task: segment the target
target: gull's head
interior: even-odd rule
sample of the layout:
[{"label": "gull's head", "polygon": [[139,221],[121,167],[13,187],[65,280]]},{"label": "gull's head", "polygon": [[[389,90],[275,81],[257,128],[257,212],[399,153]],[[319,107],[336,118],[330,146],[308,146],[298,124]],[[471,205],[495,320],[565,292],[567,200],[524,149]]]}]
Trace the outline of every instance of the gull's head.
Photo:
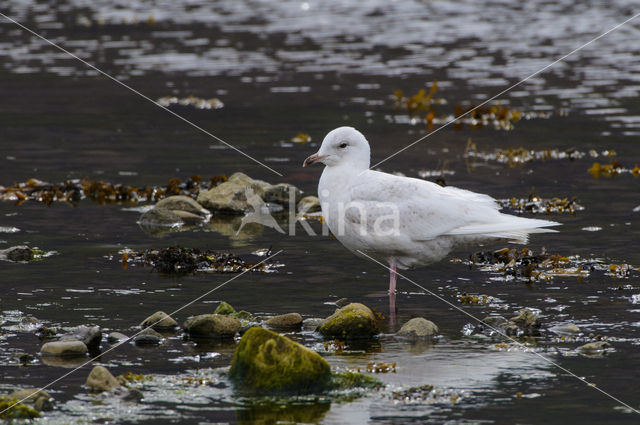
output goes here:
[{"label": "gull's head", "polygon": [[351,127],[339,127],[328,133],[325,137],[318,152],[305,159],[303,166],[309,165],[320,162],[329,167],[346,165],[358,171],[368,169],[370,164],[370,151],[369,144],[362,133]]}]

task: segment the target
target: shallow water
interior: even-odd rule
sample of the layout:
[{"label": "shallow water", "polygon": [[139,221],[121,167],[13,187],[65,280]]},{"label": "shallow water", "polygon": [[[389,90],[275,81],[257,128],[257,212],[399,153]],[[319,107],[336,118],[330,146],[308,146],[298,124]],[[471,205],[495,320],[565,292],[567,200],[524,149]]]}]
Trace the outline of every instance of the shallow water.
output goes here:
[{"label": "shallow water", "polygon": [[[503,2],[499,1],[367,2],[120,2],[67,0],[13,4],[0,9],[153,99],[165,96],[219,98],[225,107],[209,111],[179,105],[171,109],[280,172],[279,176],[240,155],[6,21],[0,25],[0,120],[1,134],[0,186],[35,178],[51,182],[85,177],[136,186],[165,184],[170,178],[240,172],[272,182],[287,181],[314,195],[321,169],[299,167],[330,129],[345,124],[359,128],[371,141],[374,164],[429,132],[423,122],[414,122],[392,102],[396,88],[410,95],[439,81],[437,116],[452,114],[456,105],[477,104],[636,13],[634,2]],[[368,362],[397,362],[396,372],[375,375],[390,387],[354,400],[347,397],[253,406],[230,389],[205,385],[183,385],[195,368],[215,374],[229,363],[234,344],[194,344],[175,334],[159,347],[143,349],[126,344],[100,358],[115,374],[131,371],[154,376],[158,384],[144,387],[145,401],[141,405],[107,400],[101,406],[81,388],[89,371],[87,366],[50,387],[59,408],[40,422],[99,421],[164,423],[171,417],[183,423],[261,423],[275,420],[332,423],[637,423],[637,415],[532,353],[500,345],[501,340],[464,335],[463,328],[474,320],[404,280],[399,280],[398,324],[382,321],[384,335],[368,346],[347,346],[348,354],[324,353],[334,368],[365,368]],[[284,236],[269,228],[231,238],[228,229],[216,222],[205,228],[155,237],[145,234],[136,223],[140,214],[124,205],[99,205],[85,199],[77,205],[0,202],[0,249],[24,243],[56,254],[30,264],[0,263],[2,325],[0,360],[3,390],[47,384],[68,370],[44,364],[43,358],[27,368],[17,366],[15,352],[37,353],[41,344],[33,333],[11,326],[28,314],[47,324],[70,326],[90,324],[131,334],[143,319],[157,310],[171,312],[228,279],[231,275],[201,274],[169,278],[134,265],[122,270],[119,250],[180,245],[233,252],[255,261],[251,253],[263,247],[284,251],[275,258],[284,265],[277,273],[244,275],[175,316],[178,321],[213,310],[220,299],[262,316],[298,311],[306,317],[325,317],[334,311],[333,301],[346,297],[387,314],[387,271],[348,252],[328,236],[308,236],[299,224],[296,236]],[[614,158],[629,170],[640,163],[640,54],[640,24],[634,21],[501,97],[502,104],[527,112],[551,112],[550,117],[518,121],[512,131],[448,127],[381,165],[380,169],[415,177],[444,169],[446,183],[501,198],[526,198],[532,190],[544,198],[576,196],[584,211],[546,216],[563,224],[560,233],[533,236],[529,248],[616,264],[640,265],[638,178],[629,173],[595,179],[588,171],[595,160],[605,165]],[[455,304],[457,293],[489,295],[497,300],[487,305],[459,307],[480,319],[494,312],[510,318],[521,307],[539,308],[543,324],[542,336],[530,348],[637,409],[638,399],[640,284],[637,270],[620,279],[595,271],[585,278],[561,277],[528,285],[447,260],[429,267],[407,272],[406,276]],[[575,150],[586,153],[582,158],[537,160],[519,166],[464,157],[469,138],[481,153],[510,148]],[[404,321],[419,315],[435,321],[443,334],[431,345],[410,345],[391,336]],[[389,394],[429,383],[443,396],[429,403],[394,400]],[[592,334],[609,338],[615,350],[603,357],[589,358],[575,352]],[[576,323],[584,335],[559,341],[549,328],[564,323]],[[308,330],[291,336],[323,352],[321,341]],[[312,142],[303,146],[288,141],[300,132],[311,134]],[[466,259],[471,252],[458,252],[451,256]]]}]

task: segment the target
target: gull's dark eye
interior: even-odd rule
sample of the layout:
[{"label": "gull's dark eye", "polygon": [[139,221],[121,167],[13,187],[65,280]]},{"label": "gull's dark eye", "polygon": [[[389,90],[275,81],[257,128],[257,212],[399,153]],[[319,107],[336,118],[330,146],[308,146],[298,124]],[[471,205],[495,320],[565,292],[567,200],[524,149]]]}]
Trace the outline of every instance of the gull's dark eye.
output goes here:
[{"label": "gull's dark eye", "polygon": [[349,145],[345,142],[344,142],[340,144],[339,147],[339,148],[343,149],[347,147]]}]

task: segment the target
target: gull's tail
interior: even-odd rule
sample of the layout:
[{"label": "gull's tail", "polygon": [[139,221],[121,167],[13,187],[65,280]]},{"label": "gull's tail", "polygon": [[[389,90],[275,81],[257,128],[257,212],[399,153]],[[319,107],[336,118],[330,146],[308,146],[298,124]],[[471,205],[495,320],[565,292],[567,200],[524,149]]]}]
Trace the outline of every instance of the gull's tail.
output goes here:
[{"label": "gull's tail", "polygon": [[527,243],[529,234],[536,233],[547,233],[558,232],[555,230],[547,228],[560,225],[562,223],[546,220],[525,218],[504,214],[500,214],[500,220],[489,223],[480,223],[463,226],[447,232],[447,235],[459,235],[476,236],[492,238],[504,238],[516,243]]}]

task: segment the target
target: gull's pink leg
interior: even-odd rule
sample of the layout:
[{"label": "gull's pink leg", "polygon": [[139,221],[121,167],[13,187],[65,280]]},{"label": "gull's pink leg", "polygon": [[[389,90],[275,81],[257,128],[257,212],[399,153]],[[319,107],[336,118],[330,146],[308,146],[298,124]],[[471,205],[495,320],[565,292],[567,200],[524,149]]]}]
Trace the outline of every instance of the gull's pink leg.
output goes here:
[{"label": "gull's pink leg", "polygon": [[395,294],[396,292],[397,269],[396,259],[391,259],[390,266],[390,273],[389,290],[389,294]]},{"label": "gull's pink leg", "polygon": [[390,271],[389,294],[389,301],[390,321],[391,325],[395,325],[396,319],[396,311],[397,313],[396,304],[396,291],[397,269],[396,259],[391,259],[390,266]]}]

